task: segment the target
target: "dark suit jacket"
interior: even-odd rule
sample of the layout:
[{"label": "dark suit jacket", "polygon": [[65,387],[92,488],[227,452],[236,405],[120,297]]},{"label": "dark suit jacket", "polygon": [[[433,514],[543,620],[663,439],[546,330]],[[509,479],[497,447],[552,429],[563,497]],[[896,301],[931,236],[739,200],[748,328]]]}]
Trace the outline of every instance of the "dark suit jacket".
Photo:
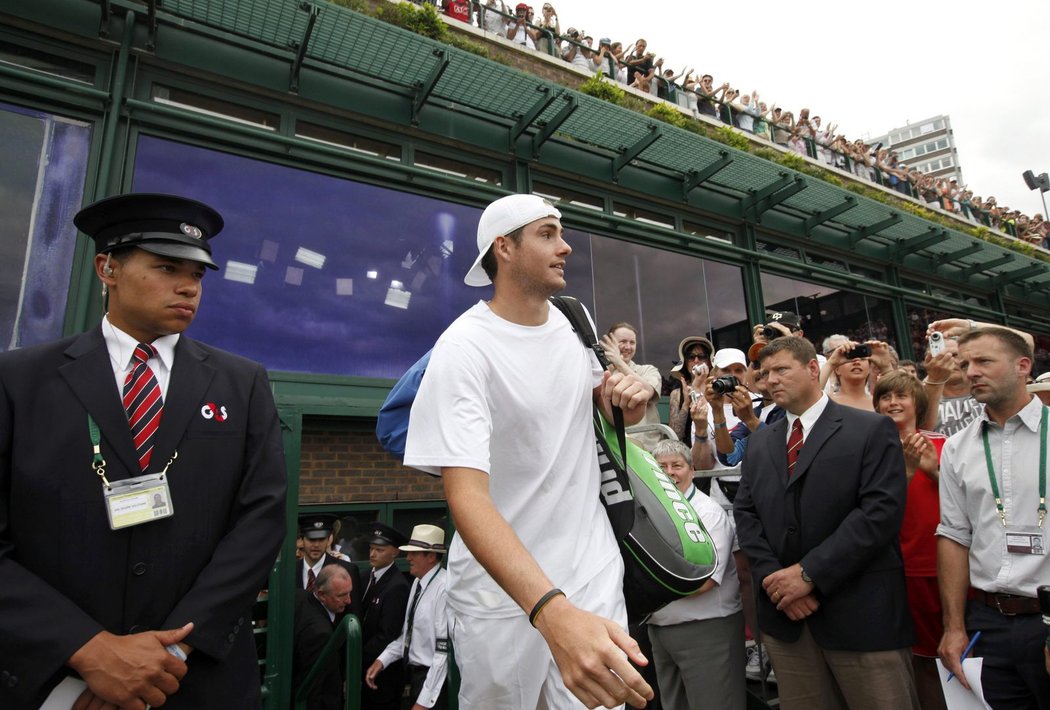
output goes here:
[{"label": "dark suit jacket", "polygon": [[[406,614],[410,585],[405,575],[394,565],[379,579],[362,603],[363,668],[367,669],[391,642],[400,636]],[[362,692],[363,706],[367,707],[372,703],[400,697],[404,686],[404,671],[402,661],[388,665],[377,677],[378,691],[372,691],[365,685]]]},{"label": "dark suit jacket", "polygon": [[[750,560],[761,631],[788,642],[797,640],[806,622],[818,644],[824,648],[859,651],[886,650],[907,647],[913,642],[898,535],[903,516],[907,483],[898,431],[889,418],[829,402],[802,447],[793,478],[788,482],[786,457],[787,419],[753,432],[742,466],[742,478],[734,508],[739,544]],[[760,585],[768,574],[800,562],[816,586],[820,608],[804,622],[793,622],[776,609]]]},{"label": "dark suit jacket", "polygon": [[[322,603],[311,593],[297,589],[294,622],[294,639],[292,693],[296,693],[333,632],[334,625]],[[331,665],[314,687],[314,691],[308,695],[307,710],[337,710],[343,707],[342,672],[343,666],[340,655],[336,653],[331,660]]]},{"label": "dark suit jacket", "polygon": [[[174,516],[117,531],[110,530],[99,477],[93,472],[88,413],[100,426],[106,476],[113,481],[140,474],[129,429],[100,327],[80,336],[0,355],[0,586],[5,601],[0,607],[0,665],[8,681],[0,686],[0,708],[35,708],[65,673],[64,663],[75,651],[101,630],[124,634],[196,624],[186,641],[195,648],[179,691],[169,699],[164,708],[226,708],[259,705],[260,678],[250,618],[251,604],[264,585],[284,534],[285,472],[279,423],[265,371],[261,365],[183,337],[179,339],[150,471],[158,471],[178,451],[168,475]],[[226,416],[205,416],[213,407]]]},{"label": "dark suit jacket", "polygon": [[[334,564],[341,566],[349,572],[352,581],[351,602],[344,613],[351,613],[360,617],[361,597],[364,591],[364,586],[361,580],[361,575],[357,565],[340,560],[325,553],[323,557],[322,567]],[[299,560],[296,566],[296,589],[304,588],[303,578],[304,560]]]}]

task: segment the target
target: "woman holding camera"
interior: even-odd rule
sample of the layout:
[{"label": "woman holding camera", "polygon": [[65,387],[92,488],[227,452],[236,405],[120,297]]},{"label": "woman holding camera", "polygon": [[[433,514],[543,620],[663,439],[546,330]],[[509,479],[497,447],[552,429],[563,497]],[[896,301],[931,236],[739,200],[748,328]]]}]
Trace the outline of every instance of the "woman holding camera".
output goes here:
[{"label": "woman holding camera", "polygon": [[[702,336],[688,336],[681,341],[678,348],[678,363],[671,369],[671,375],[675,384],[670,394],[668,424],[681,442],[691,445],[693,440],[693,420],[690,409],[702,396],[710,369],[710,362],[713,346],[709,340]],[[705,426],[697,431],[698,436],[707,436],[706,409],[703,413]],[[694,412],[698,415],[702,414],[693,406]]]},{"label": "woman holding camera", "polygon": [[839,390],[829,393],[829,397],[839,404],[869,411],[874,411],[870,394],[879,373],[892,371],[896,367],[889,348],[885,342],[872,340],[865,343],[850,341],[843,342],[831,352],[824,367],[838,380]]}]

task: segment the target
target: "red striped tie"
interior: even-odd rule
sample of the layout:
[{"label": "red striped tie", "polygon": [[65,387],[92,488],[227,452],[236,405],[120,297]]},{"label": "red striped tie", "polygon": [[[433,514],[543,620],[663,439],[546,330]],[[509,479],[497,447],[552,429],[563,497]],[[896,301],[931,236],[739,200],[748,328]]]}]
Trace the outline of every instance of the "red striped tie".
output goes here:
[{"label": "red striped tie", "polygon": [[160,387],[153,371],[148,364],[149,358],[157,356],[157,351],[152,345],[139,343],[133,353],[134,367],[125,380],[123,390],[123,404],[127,413],[134,443],[142,472],[148,468],[153,448],[153,440],[161,418],[163,404]]},{"label": "red striped tie", "polygon": [[787,466],[789,478],[793,475],[795,465],[799,456],[801,448],[803,444],[803,430],[800,418],[796,418],[792,426],[792,430],[787,443]]}]

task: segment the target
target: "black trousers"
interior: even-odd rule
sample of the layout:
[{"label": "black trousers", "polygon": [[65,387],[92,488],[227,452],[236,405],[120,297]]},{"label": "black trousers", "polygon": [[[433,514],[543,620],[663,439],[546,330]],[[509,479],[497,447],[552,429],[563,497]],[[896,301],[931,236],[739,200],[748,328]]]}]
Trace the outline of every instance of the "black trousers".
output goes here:
[{"label": "black trousers", "polygon": [[[429,667],[416,665],[407,665],[407,678],[410,689],[408,707],[415,703],[424,685],[427,675],[429,671]],[[448,684],[444,684],[437,700],[433,706],[433,710],[446,710],[447,706],[447,696]]]},{"label": "black trousers", "polygon": [[981,680],[986,702],[996,710],[1050,710],[1050,676],[1047,672],[1043,649],[1047,638],[1047,627],[1042,623],[1041,614],[1032,614],[1008,616],[980,602],[972,600],[967,603],[966,618],[967,631],[970,635],[979,630],[983,633],[971,655],[984,658]]}]

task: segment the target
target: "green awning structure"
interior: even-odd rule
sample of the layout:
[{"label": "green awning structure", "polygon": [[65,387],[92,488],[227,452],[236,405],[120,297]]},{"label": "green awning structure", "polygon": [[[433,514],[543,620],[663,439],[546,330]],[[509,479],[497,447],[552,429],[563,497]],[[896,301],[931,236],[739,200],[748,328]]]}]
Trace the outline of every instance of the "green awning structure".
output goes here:
[{"label": "green awning structure", "polygon": [[[404,124],[490,150],[499,144],[492,136],[503,136],[507,152],[542,163],[553,152],[564,169],[566,155],[579,156],[568,167],[596,180],[620,180],[623,185],[645,184],[654,199],[682,201],[716,216],[745,221],[806,243],[861,255],[914,273],[991,291],[997,289],[1025,301],[1041,290],[1038,301],[1050,302],[1050,264],[931,221],[652,118],[330,3],[293,0],[165,0],[154,8],[159,22],[157,54],[163,54],[165,24],[185,30],[223,33],[282,56],[303,72],[301,96],[310,92],[309,72],[334,75],[405,99]],[[379,107],[375,116],[389,120],[389,107]],[[373,110],[363,103],[353,109],[367,115]],[[488,130],[468,130],[483,124]]]}]

